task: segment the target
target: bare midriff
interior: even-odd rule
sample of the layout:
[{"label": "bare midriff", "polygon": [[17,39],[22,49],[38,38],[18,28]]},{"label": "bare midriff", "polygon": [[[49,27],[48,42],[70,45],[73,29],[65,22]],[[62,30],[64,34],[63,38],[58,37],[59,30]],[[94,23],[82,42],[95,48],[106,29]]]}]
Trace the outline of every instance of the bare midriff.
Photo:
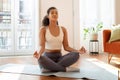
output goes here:
[{"label": "bare midriff", "polygon": [[55,50],[45,49],[45,52],[55,52],[53,53],[57,52],[61,52],[61,50]]}]

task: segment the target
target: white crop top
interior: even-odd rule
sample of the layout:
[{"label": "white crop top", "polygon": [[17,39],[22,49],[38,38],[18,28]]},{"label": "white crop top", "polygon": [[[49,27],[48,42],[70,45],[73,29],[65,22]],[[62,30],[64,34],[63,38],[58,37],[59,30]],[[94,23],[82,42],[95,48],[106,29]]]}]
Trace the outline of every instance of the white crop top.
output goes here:
[{"label": "white crop top", "polygon": [[46,28],[46,32],[45,37],[46,38],[45,49],[56,50],[54,49],[60,50],[62,48],[63,36],[63,32],[61,27],[59,27],[59,29],[60,31],[58,36],[53,36],[50,32],[49,28]]}]

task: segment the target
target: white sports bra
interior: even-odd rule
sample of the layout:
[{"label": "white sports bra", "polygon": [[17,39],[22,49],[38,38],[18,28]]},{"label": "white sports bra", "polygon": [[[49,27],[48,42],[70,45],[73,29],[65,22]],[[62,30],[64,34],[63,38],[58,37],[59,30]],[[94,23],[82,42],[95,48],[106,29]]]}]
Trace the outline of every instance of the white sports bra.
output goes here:
[{"label": "white sports bra", "polygon": [[60,31],[58,36],[53,36],[50,32],[49,28],[46,28],[46,32],[45,37],[46,38],[45,49],[56,50],[54,49],[59,50],[61,50],[63,41],[63,32],[61,27],[59,25],[59,29]]}]

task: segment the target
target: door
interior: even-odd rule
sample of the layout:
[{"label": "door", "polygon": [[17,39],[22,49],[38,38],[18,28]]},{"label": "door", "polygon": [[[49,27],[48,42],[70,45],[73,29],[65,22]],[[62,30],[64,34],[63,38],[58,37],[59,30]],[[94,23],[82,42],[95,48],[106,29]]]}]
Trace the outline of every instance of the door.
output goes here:
[{"label": "door", "polygon": [[0,55],[19,55],[28,54],[32,54],[35,48],[35,19],[37,15],[35,14],[36,10],[35,12],[36,2],[38,0],[0,0]]}]

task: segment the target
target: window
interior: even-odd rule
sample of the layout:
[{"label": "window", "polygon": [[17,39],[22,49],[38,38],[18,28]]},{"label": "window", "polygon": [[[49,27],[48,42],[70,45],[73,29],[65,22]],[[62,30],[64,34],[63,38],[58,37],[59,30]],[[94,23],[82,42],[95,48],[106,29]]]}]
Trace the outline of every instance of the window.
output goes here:
[{"label": "window", "polygon": [[110,25],[114,24],[114,0],[80,0],[80,15],[81,25],[85,27],[90,27],[95,25],[99,23],[99,22],[103,22],[105,26],[112,26]]},{"label": "window", "polygon": [[[99,22],[103,22],[104,29],[105,28],[111,28],[114,23],[115,23],[114,18],[114,0],[80,0],[79,3],[80,23],[80,38],[82,42],[80,42],[82,46],[83,44],[87,49],[88,50],[90,49],[88,48],[89,38],[91,36],[86,36],[88,37],[85,42],[83,37],[84,37],[83,29],[86,27],[92,27],[96,26]],[[98,38],[99,42],[99,46],[101,49],[99,50],[102,50],[102,41],[101,37],[102,39],[102,34],[99,34]]]},{"label": "window", "polygon": [[[36,19],[35,21],[36,16],[37,16],[35,12],[36,12],[35,6],[36,8],[36,1],[38,0],[0,0],[0,49],[1,53],[0,54],[3,55],[7,55],[5,54],[9,55],[21,53],[21,54],[28,53],[32,53],[35,47],[35,27]],[[29,5],[28,3],[29,1]]]}]

